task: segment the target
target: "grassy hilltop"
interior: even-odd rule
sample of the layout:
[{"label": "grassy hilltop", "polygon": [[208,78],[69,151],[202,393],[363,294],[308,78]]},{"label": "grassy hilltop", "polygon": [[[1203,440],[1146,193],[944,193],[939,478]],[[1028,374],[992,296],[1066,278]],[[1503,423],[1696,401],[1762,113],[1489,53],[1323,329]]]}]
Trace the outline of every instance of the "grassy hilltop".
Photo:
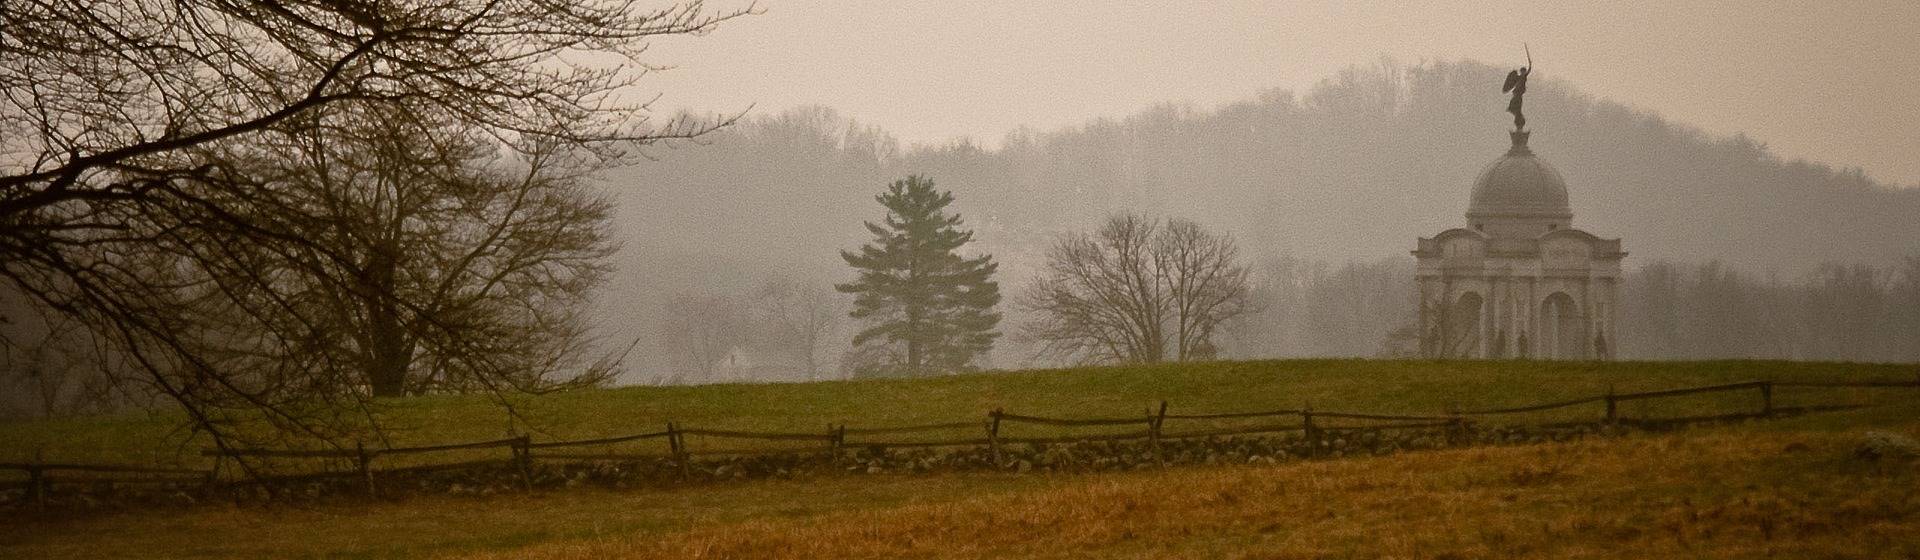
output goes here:
[{"label": "grassy hilltop", "polygon": [[[1613,389],[1629,392],[1751,380],[1912,380],[1920,370],[1912,365],[1892,365],[1756,361],[1634,362],[1280,360],[999,372],[917,379],[878,379],[782,384],[729,384],[671,387],[623,387],[517,399],[516,406],[531,423],[537,440],[592,438],[658,431],[669,421],[700,428],[824,432],[830,423],[864,428],[976,420],[997,406],[1011,412],[1062,417],[1122,417],[1138,415],[1165,399],[1173,412],[1229,412],[1311,407],[1326,411],[1437,414],[1454,405],[1466,409],[1516,406],[1591,396]],[[177,415],[158,413],[0,424],[0,461],[30,459],[37,453],[48,461],[105,461],[153,464],[199,461],[190,455],[205,443],[188,437]],[[386,403],[382,414],[397,446],[474,441],[501,438],[511,426],[527,430],[527,423],[512,422],[497,404],[479,396],[434,396]],[[1622,413],[1634,416],[1699,414],[1753,409],[1757,397],[1742,393],[1622,404]],[[1782,407],[1804,402],[1872,403],[1889,399],[1886,390],[1794,389],[1775,396]],[[1531,421],[1566,417],[1595,418],[1601,411],[1595,406],[1502,420]]]}]

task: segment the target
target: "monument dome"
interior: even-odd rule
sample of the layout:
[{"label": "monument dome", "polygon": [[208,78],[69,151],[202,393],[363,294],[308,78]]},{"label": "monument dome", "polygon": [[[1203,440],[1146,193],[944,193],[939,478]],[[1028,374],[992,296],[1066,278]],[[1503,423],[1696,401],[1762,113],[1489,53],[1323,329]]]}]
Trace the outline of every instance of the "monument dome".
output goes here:
[{"label": "monument dome", "polygon": [[1512,217],[1571,218],[1567,185],[1557,170],[1535,155],[1527,146],[1528,132],[1511,132],[1513,145],[1506,153],[1483,170],[1473,185],[1467,218],[1471,221],[1483,218]]}]

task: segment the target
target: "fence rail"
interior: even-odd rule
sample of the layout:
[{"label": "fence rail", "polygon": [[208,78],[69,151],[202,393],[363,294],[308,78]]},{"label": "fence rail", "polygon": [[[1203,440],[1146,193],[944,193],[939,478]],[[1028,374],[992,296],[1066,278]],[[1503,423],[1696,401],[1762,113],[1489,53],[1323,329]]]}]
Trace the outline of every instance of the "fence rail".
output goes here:
[{"label": "fence rail", "polygon": [[1283,424],[1279,425],[1268,425],[1238,428],[1232,428],[1201,430],[1193,430],[1160,434],[1159,438],[1164,440],[1173,439],[1186,439],[1206,437],[1220,437],[1238,435],[1247,435],[1269,433],[1284,433],[1304,430],[1305,426],[1301,424]]},{"label": "fence rail", "polygon": [[832,434],[824,434],[761,432],[697,429],[679,430],[679,434],[738,439],[755,439],[775,441],[791,441],[795,440],[808,441],[831,441],[836,437]]},{"label": "fence rail", "polygon": [[520,443],[520,438],[510,438],[499,440],[454,444],[383,449],[371,452],[382,455],[424,453],[459,450],[510,447]]},{"label": "fence rail", "polygon": [[1903,382],[1897,381],[1834,382],[1772,382],[1775,387],[1835,388],[1878,388],[1901,387],[1913,387],[1920,386],[1920,380]]},{"label": "fence rail", "polygon": [[1463,411],[1458,414],[1475,416],[1513,414],[1541,411],[1568,407],[1604,401],[1607,397],[1597,396],[1534,405],[1472,411]]},{"label": "fence rail", "polygon": [[[46,497],[55,483],[205,485],[215,482],[214,471],[191,469],[109,464],[88,464],[35,462],[31,463],[0,463],[0,471],[23,471],[27,479],[15,483],[25,488],[24,500],[37,505],[44,505]],[[147,475],[143,476],[86,476],[63,479],[49,476],[53,472],[60,471],[98,473],[106,473],[110,475]]]},{"label": "fence rail", "polygon": [[1771,386],[1771,382],[1761,381],[1750,381],[1697,387],[1661,390],[1619,394],[1610,394],[1602,397],[1616,402],[1698,394],[1716,392],[1737,391],[1751,389],[1763,389]]},{"label": "fence rail", "polygon": [[1396,415],[1357,413],[1327,412],[1317,412],[1313,415],[1317,417],[1347,419],[1389,421],[1450,421],[1455,419],[1451,416],[1430,416]]},{"label": "fence rail", "polygon": [[[1469,418],[1537,412],[1604,402],[1604,423],[1626,425],[1769,417],[1784,413],[1822,412],[1858,408],[1864,405],[1838,404],[1774,407],[1773,396],[1777,388],[1920,388],[1920,376],[1911,381],[1748,381],[1704,386],[1599,395],[1524,406],[1448,412],[1444,415],[1393,414],[1289,409],[1267,411],[1169,414],[1167,401],[1133,418],[1059,418],[1009,413],[995,408],[982,420],[904,426],[851,428],[830,424],[821,432],[774,432],[689,428],[668,421],[667,430],[593,439],[533,442],[530,436],[464,443],[371,449],[360,443],[351,449],[274,449],[226,448],[202,450],[201,455],[217,459],[213,470],[96,464],[46,463],[0,463],[0,471],[26,471],[29,498],[39,501],[54,483],[219,483],[219,461],[227,459],[352,459],[355,470],[297,475],[282,478],[355,477],[363,479],[369,494],[377,493],[375,473],[419,472],[504,464],[516,468],[528,489],[532,487],[531,464],[538,459],[583,461],[670,459],[686,474],[692,456],[729,455],[785,455],[799,453],[838,453],[847,448],[987,447],[1000,464],[1004,445],[1146,440],[1160,463],[1160,441],[1255,434],[1303,432],[1311,442],[1330,432],[1361,429],[1378,430],[1448,428],[1449,434],[1473,422]],[[1618,403],[1702,394],[1757,390],[1760,404],[1758,410],[1708,416],[1627,418],[1619,413]],[[384,456],[502,448],[511,451],[507,457],[374,469],[374,462]],[[1005,422],[1063,427],[1134,426],[1140,429],[1101,434],[1019,437],[1001,434]],[[814,446],[779,448],[688,448],[686,436],[777,442],[811,442]],[[1297,422],[1165,431],[1166,420],[1193,421],[1243,420],[1262,418],[1298,418]],[[923,441],[849,441],[848,436],[876,436],[969,430],[984,430],[984,436]],[[621,452],[570,451],[566,448],[596,447],[664,438],[666,450]],[[60,471],[103,473],[134,476],[54,478],[48,474]],[[1354,420],[1387,423],[1356,425],[1326,425],[1326,420]],[[1543,427],[1595,423],[1589,420],[1535,423]]]},{"label": "fence rail", "polygon": [[895,427],[861,428],[846,428],[843,433],[850,435],[874,435],[908,433],[947,431],[958,429],[978,429],[982,427],[982,423],[978,421],[966,421],[935,424]]},{"label": "fence rail", "polygon": [[527,446],[535,449],[609,445],[634,441],[672,436],[673,432],[664,431],[623,436],[593,439],[531,443]]},{"label": "fence rail", "polygon": [[882,449],[901,448],[954,447],[963,446],[982,446],[991,444],[991,440],[986,438],[975,438],[971,439],[920,441],[871,441],[845,442],[843,446],[854,448],[878,448]]},{"label": "fence rail", "polygon": [[1191,420],[1240,419],[1286,416],[1296,416],[1302,413],[1302,410],[1291,409],[1271,411],[1223,413],[1188,414],[1167,414],[1164,419]]},{"label": "fence rail", "polygon": [[357,456],[357,452],[353,450],[327,449],[316,449],[312,450],[296,449],[291,450],[273,449],[228,448],[226,449],[208,449],[202,450],[201,455],[207,457],[217,457],[244,458],[250,457],[271,458],[349,458]]},{"label": "fence rail", "polygon": [[[810,452],[814,449],[686,449],[685,435],[771,441],[807,441],[828,443],[823,452],[846,447],[883,448],[939,447],[1148,439],[1176,439],[1233,435],[1368,428],[1377,429],[1420,429],[1452,426],[1467,422],[1463,417],[1520,414],[1598,403],[1608,403],[1607,422],[1639,422],[1618,416],[1617,403],[1697,394],[1760,389],[1764,401],[1762,410],[1745,416],[1768,415],[1789,410],[1772,408],[1771,392],[1778,387],[1835,388],[1920,388],[1920,378],[1910,381],[1788,382],[1750,381],[1703,386],[1601,395],[1524,406],[1457,411],[1444,415],[1391,414],[1293,409],[1246,412],[1168,414],[1164,401],[1159,413],[1130,418],[1061,418],[990,411],[986,422],[966,421],[891,427],[831,427],[823,433],[775,432],[680,428],[670,424],[667,431],[585,440],[525,443],[523,438],[471,443],[368,451],[372,455],[513,446],[522,455],[532,455],[531,450],[615,444],[646,439],[666,438],[670,442],[668,453],[541,453],[537,456],[556,459],[683,457],[694,455]],[[1145,429],[1118,433],[1039,437],[1012,437],[999,434],[1003,422],[1069,427],[1145,425]],[[1302,417],[1301,423],[1162,432],[1165,420],[1221,420],[1284,417]],[[849,441],[846,436],[887,435],[985,428],[988,437],[921,441]],[[356,457],[354,450],[208,450],[209,455],[223,454],[233,457]],[[1313,420],[1339,419],[1394,422],[1367,426],[1317,426]],[[1645,419],[1656,423],[1731,416],[1733,415]]]},{"label": "fence rail", "polygon": [[671,453],[582,453],[565,452],[561,453],[542,453],[537,456],[542,459],[550,459],[588,461],[619,461],[642,460],[671,459],[677,456]]},{"label": "fence rail", "polygon": [[44,463],[0,463],[0,470],[12,470],[29,471],[33,470],[50,471],[68,471],[155,474],[173,474],[204,475],[209,471],[196,469],[150,467],[145,466],[98,464]]},{"label": "fence rail", "polygon": [[1057,426],[1105,426],[1138,424],[1147,421],[1143,418],[1107,418],[1065,419],[1001,413],[997,413],[999,418],[1006,421]]},{"label": "fence rail", "polygon": [[1046,444],[1133,440],[1138,439],[1148,439],[1152,434],[1148,430],[1122,433],[1090,435],[1079,435],[1048,437],[1003,437],[998,440],[1004,444]]}]

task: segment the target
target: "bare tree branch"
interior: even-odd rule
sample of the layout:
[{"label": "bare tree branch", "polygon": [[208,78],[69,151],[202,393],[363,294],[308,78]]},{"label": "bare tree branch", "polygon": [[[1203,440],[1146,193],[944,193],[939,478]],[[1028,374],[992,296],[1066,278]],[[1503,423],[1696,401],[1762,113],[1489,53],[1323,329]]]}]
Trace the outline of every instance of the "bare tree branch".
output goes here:
[{"label": "bare tree branch", "polygon": [[1176,219],[1163,222],[1135,214],[1114,215],[1094,234],[1070,234],[1058,240],[1048,252],[1045,268],[1023,295],[1021,305],[1035,317],[1023,326],[1022,337],[1039,344],[1043,353],[1090,363],[1148,363],[1215,359],[1219,350],[1212,340],[1223,323],[1251,311],[1247,269],[1238,263],[1238,250],[1230,237],[1212,234],[1190,221]]}]

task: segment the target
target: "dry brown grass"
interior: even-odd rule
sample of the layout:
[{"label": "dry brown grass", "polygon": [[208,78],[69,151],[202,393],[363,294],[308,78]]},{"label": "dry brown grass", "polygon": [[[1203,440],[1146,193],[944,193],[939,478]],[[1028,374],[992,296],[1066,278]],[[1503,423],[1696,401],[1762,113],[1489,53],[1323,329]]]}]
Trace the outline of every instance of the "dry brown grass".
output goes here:
[{"label": "dry brown grass", "polygon": [[1693,434],[1529,447],[1478,449],[1266,467],[1196,468],[1150,473],[1070,477],[1043,490],[795,519],[758,519],[698,526],[684,530],[551,543],[479,556],[485,558],[1247,558],[1746,558],[1920,558],[1920,507],[1914,462],[1866,463],[1848,456],[1858,433],[1784,432],[1759,434],[1718,430]]},{"label": "dry brown grass", "polygon": [[1684,432],[1531,447],[1485,448],[1282,465],[1178,468],[1162,472],[1081,475],[1045,474],[838,475],[640,490],[580,489],[487,497],[426,497],[393,503],[358,502],[272,508],[208,506],[62,518],[17,511],[0,518],[0,558],[130,558],[134,557],[309,558],[463,557],[500,558],[1320,558],[1920,558],[1920,475],[1914,462],[1864,462],[1850,455],[1865,429],[1920,434],[1920,406],[1902,406]]}]

